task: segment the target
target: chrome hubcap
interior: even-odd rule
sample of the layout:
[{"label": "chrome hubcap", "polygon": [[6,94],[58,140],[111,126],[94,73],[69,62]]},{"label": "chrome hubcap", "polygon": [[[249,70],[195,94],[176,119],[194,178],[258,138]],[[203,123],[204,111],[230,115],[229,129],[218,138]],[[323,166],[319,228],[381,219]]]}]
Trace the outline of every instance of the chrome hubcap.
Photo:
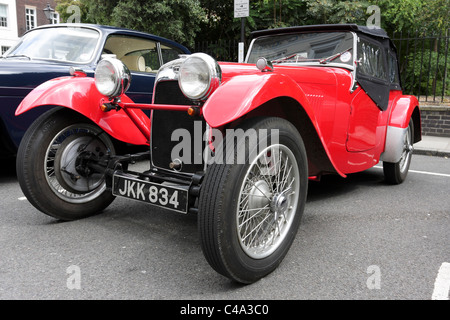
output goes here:
[{"label": "chrome hubcap", "polygon": [[288,212],[289,206],[289,199],[287,195],[290,193],[291,189],[289,188],[281,193],[275,196],[272,201],[271,210],[274,214],[275,221],[276,220],[278,220],[281,215],[286,216],[284,215]]},{"label": "chrome hubcap", "polygon": [[[101,131],[99,128],[86,124],[81,125],[80,124],[70,126],[59,132],[51,142],[47,148],[44,166],[46,173],[46,179],[49,186],[53,193],[61,199],[70,203],[86,203],[96,198],[107,189],[102,175],[97,175],[90,180],[83,176],[74,168],[78,154],[79,146],[83,139],[74,139],[71,143],[67,145],[65,150],[59,150],[65,139],[75,134],[84,133],[89,133],[96,137]],[[100,144],[103,151],[110,153],[113,147],[107,139],[103,139],[101,136],[97,136],[94,141],[97,140],[94,144],[97,148]],[[55,161],[60,161],[59,167],[63,172],[56,174]],[[68,173],[78,175],[74,179],[71,178]]]}]

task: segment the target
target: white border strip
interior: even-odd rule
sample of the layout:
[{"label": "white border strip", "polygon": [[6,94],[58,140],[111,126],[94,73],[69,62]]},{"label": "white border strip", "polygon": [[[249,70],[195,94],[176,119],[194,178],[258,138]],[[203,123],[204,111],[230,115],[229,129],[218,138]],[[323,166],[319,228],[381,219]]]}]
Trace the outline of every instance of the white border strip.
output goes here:
[{"label": "white border strip", "polygon": [[444,262],[439,269],[434,285],[434,288],[431,300],[449,300],[450,284],[450,263],[446,262]]},{"label": "white border strip", "polygon": [[434,175],[439,176],[446,177],[450,177],[450,174],[436,173],[432,172],[420,171],[413,170],[409,170],[409,172],[417,173],[422,174]]},{"label": "white border strip", "polygon": [[[450,177],[450,174],[437,173],[433,172],[421,171],[413,170],[409,170],[409,172],[423,174],[439,176],[446,177]],[[373,168],[382,169],[384,168],[379,166],[374,166]]]}]

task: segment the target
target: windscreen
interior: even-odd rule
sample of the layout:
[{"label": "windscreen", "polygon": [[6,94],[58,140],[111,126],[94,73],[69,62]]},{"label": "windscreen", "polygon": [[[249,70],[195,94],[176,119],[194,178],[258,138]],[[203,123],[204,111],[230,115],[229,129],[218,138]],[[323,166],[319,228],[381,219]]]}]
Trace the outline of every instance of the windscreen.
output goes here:
[{"label": "windscreen", "polygon": [[263,57],[274,63],[283,63],[296,64],[316,62],[325,63],[337,63],[353,65],[353,34],[350,32],[318,32],[314,33],[304,33],[277,35],[267,36],[259,38],[254,41],[247,59],[247,63],[256,63],[258,58]]},{"label": "windscreen", "polygon": [[100,36],[99,32],[95,30],[77,27],[77,28],[58,27],[56,28],[49,28],[32,30],[21,38],[18,44],[7,52],[4,56],[9,57],[20,56],[32,59],[57,60],[82,64],[91,61],[95,52]]}]

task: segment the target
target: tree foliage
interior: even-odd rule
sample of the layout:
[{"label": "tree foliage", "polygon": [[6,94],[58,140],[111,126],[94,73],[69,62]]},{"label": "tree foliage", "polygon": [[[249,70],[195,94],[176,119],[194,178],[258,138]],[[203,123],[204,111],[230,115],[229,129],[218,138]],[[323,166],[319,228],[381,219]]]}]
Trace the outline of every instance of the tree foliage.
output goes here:
[{"label": "tree foliage", "polygon": [[[67,23],[68,22],[82,22],[86,23],[90,22],[87,18],[89,11],[88,1],[80,0],[56,0],[56,6],[55,10],[59,13],[61,22]],[[71,19],[76,16],[77,19],[73,20]]]},{"label": "tree foliage", "polygon": [[[189,46],[193,46],[195,37],[200,31],[199,23],[204,17],[204,12],[198,0],[162,0],[158,1],[138,0],[79,0],[77,1],[57,0],[59,12],[65,12],[65,8],[72,4],[79,5],[83,13],[80,22],[108,25],[127,28],[155,34],[166,37]],[[62,19],[68,17],[65,13]]]},{"label": "tree foliage", "polygon": [[323,24],[346,23],[350,23],[365,24],[368,16],[366,13],[367,8],[370,4],[366,1],[347,1],[325,0],[318,0],[314,1],[307,1],[307,11],[309,19],[317,23]]},{"label": "tree foliage", "polygon": [[[247,35],[250,31],[280,27],[315,24],[354,23],[365,26],[372,13],[367,11],[369,6],[374,5],[380,7],[381,25],[390,35],[394,32],[405,32],[418,30],[422,32],[445,32],[449,28],[450,4],[449,0],[374,0],[370,1],[358,0],[250,0],[250,16],[245,19]],[[233,17],[233,0],[200,0],[201,5],[205,10],[206,16],[201,25],[202,32],[200,37],[204,40],[225,39],[240,39],[241,21]]]},{"label": "tree foliage", "polygon": [[[213,41],[219,39],[232,39],[239,40],[241,31],[241,19],[234,18],[234,0],[57,0],[57,9],[64,22],[72,15],[65,10],[71,5],[79,5],[81,13],[81,22],[95,23],[118,26],[149,32],[170,38],[189,46],[196,41]],[[245,19],[246,37],[251,31],[271,28],[313,24],[336,23],[356,23],[364,26],[370,15],[366,10],[371,4],[380,7],[381,17],[381,25],[388,33],[413,31],[418,30],[422,32],[446,32],[449,27],[450,5],[449,0],[374,0],[370,1],[358,0],[250,0],[250,16]]]},{"label": "tree foliage", "polygon": [[450,26],[449,22],[450,8],[450,4],[449,0],[404,0],[400,1],[386,0],[379,0],[374,3],[380,7],[382,15],[382,27],[387,30],[393,32],[400,32],[405,33],[418,31],[422,34],[427,33],[432,33],[445,32]]}]

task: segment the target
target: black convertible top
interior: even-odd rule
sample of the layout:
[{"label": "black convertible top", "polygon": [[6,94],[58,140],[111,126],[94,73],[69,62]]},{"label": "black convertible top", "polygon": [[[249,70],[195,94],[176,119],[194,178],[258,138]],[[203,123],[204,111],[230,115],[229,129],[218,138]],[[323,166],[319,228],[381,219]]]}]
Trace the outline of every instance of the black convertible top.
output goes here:
[{"label": "black convertible top", "polygon": [[362,33],[372,37],[382,38],[387,39],[389,38],[387,34],[383,29],[379,28],[369,28],[364,26],[360,26],[355,24],[322,24],[320,25],[310,25],[281,28],[261,30],[252,32],[250,35],[251,38],[254,38],[262,36],[280,34],[292,33],[314,31],[350,31]]}]

